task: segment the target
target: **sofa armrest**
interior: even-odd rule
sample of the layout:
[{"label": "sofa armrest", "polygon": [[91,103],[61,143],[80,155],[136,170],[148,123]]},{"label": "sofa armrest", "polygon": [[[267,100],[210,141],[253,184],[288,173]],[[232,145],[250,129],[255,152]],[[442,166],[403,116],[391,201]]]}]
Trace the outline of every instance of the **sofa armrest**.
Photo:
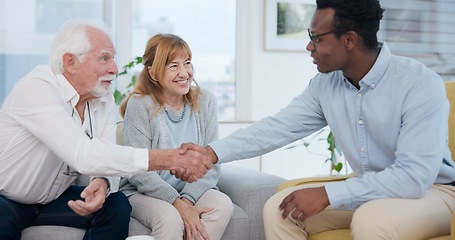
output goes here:
[{"label": "sofa armrest", "polygon": [[455,212],[452,213],[451,226],[451,240],[455,240]]},{"label": "sofa armrest", "polygon": [[273,175],[252,170],[246,168],[223,164],[221,170],[218,186],[221,191],[230,197],[232,201],[245,211],[249,218],[250,228],[250,235],[249,239],[256,239],[252,236],[264,236],[263,217],[263,207],[265,203],[272,195],[276,193],[277,188],[282,182],[286,181],[286,179]]},{"label": "sofa armrest", "polygon": [[299,178],[286,181],[281,184],[280,185],[277,189],[277,191],[280,191],[286,188],[292,187],[300,185],[318,183],[325,182],[342,181],[352,177],[356,177],[354,173],[351,173],[347,175],[325,176],[327,177],[311,177]]}]

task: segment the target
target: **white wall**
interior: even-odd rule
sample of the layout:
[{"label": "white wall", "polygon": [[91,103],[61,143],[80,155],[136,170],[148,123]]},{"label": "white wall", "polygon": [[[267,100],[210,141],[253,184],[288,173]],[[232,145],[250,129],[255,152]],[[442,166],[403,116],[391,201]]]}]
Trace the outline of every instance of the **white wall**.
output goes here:
[{"label": "white wall", "polygon": [[[292,98],[300,93],[307,85],[309,80],[317,73],[317,69],[313,64],[308,52],[264,51],[264,0],[253,0],[245,1],[239,0],[237,8],[238,19],[237,30],[238,37],[237,42],[237,69],[238,95],[249,94],[252,101],[247,104],[243,101],[239,101],[236,107],[243,108],[246,104],[251,109],[242,109],[238,115],[240,120],[258,120],[266,116],[276,112],[286,105]],[[249,89],[242,84],[251,80],[251,86]],[[306,46],[307,42],[301,42]]]}]

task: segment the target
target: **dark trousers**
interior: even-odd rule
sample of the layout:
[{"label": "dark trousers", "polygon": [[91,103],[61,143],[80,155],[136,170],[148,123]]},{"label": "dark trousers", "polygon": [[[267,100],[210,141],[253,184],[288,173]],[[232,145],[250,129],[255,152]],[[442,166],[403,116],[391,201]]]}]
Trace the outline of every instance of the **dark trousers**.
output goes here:
[{"label": "dark trousers", "polygon": [[87,216],[79,216],[67,205],[67,201],[81,199],[80,195],[84,187],[77,186],[73,186],[68,189],[57,199],[47,205],[35,204],[30,205],[17,203],[0,195],[0,240],[17,240],[21,239],[21,231],[29,226],[46,225],[53,225],[64,226],[87,229],[83,239],[87,240],[91,239],[96,240],[108,240],[119,239],[123,240],[128,237],[128,233],[131,208],[128,200],[124,194],[119,192],[111,194],[109,196],[100,210]]}]

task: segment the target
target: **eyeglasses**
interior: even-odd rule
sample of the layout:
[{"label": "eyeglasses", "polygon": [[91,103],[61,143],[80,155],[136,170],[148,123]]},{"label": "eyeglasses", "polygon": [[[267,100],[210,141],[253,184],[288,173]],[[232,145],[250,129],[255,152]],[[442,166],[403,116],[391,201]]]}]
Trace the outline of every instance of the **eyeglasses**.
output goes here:
[{"label": "eyeglasses", "polygon": [[316,43],[320,42],[319,37],[330,34],[342,32],[344,32],[347,30],[336,30],[325,32],[320,34],[314,35],[309,28],[307,29],[310,40],[313,44]]},{"label": "eyeglasses", "polygon": [[[179,71],[180,71],[181,67],[181,65],[177,63],[173,62],[175,63],[171,63],[165,68],[167,69],[174,72]],[[193,68],[191,61],[185,61],[183,64],[183,68],[186,70],[192,70]]]}]

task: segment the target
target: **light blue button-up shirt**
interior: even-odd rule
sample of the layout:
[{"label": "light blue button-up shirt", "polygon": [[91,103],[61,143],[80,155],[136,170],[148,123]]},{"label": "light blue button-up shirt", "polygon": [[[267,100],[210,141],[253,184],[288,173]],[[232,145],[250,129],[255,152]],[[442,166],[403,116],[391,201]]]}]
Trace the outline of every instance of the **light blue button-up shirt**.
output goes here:
[{"label": "light blue button-up shirt", "polygon": [[376,62],[360,82],[360,90],[352,85],[343,75],[341,71],[317,74],[310,82],[307,88],[287,106],[273,116],[267,117],[245,129],[239,130],[228,137],[210,144],[218,156],[221,163],[261,155],[309,135],[325,126],[329,125],[347,160],[357,177],[340,182],[328,183],[326,189],[332,208],[339,209],[355,209],[367,201],[382,198],[421,198],[434,183],[450,183],[455,181],[455,168],[448,145],[448,124],[449,106],[443,81],[440,76],[413,59],[392,55],[384,42]]}]

